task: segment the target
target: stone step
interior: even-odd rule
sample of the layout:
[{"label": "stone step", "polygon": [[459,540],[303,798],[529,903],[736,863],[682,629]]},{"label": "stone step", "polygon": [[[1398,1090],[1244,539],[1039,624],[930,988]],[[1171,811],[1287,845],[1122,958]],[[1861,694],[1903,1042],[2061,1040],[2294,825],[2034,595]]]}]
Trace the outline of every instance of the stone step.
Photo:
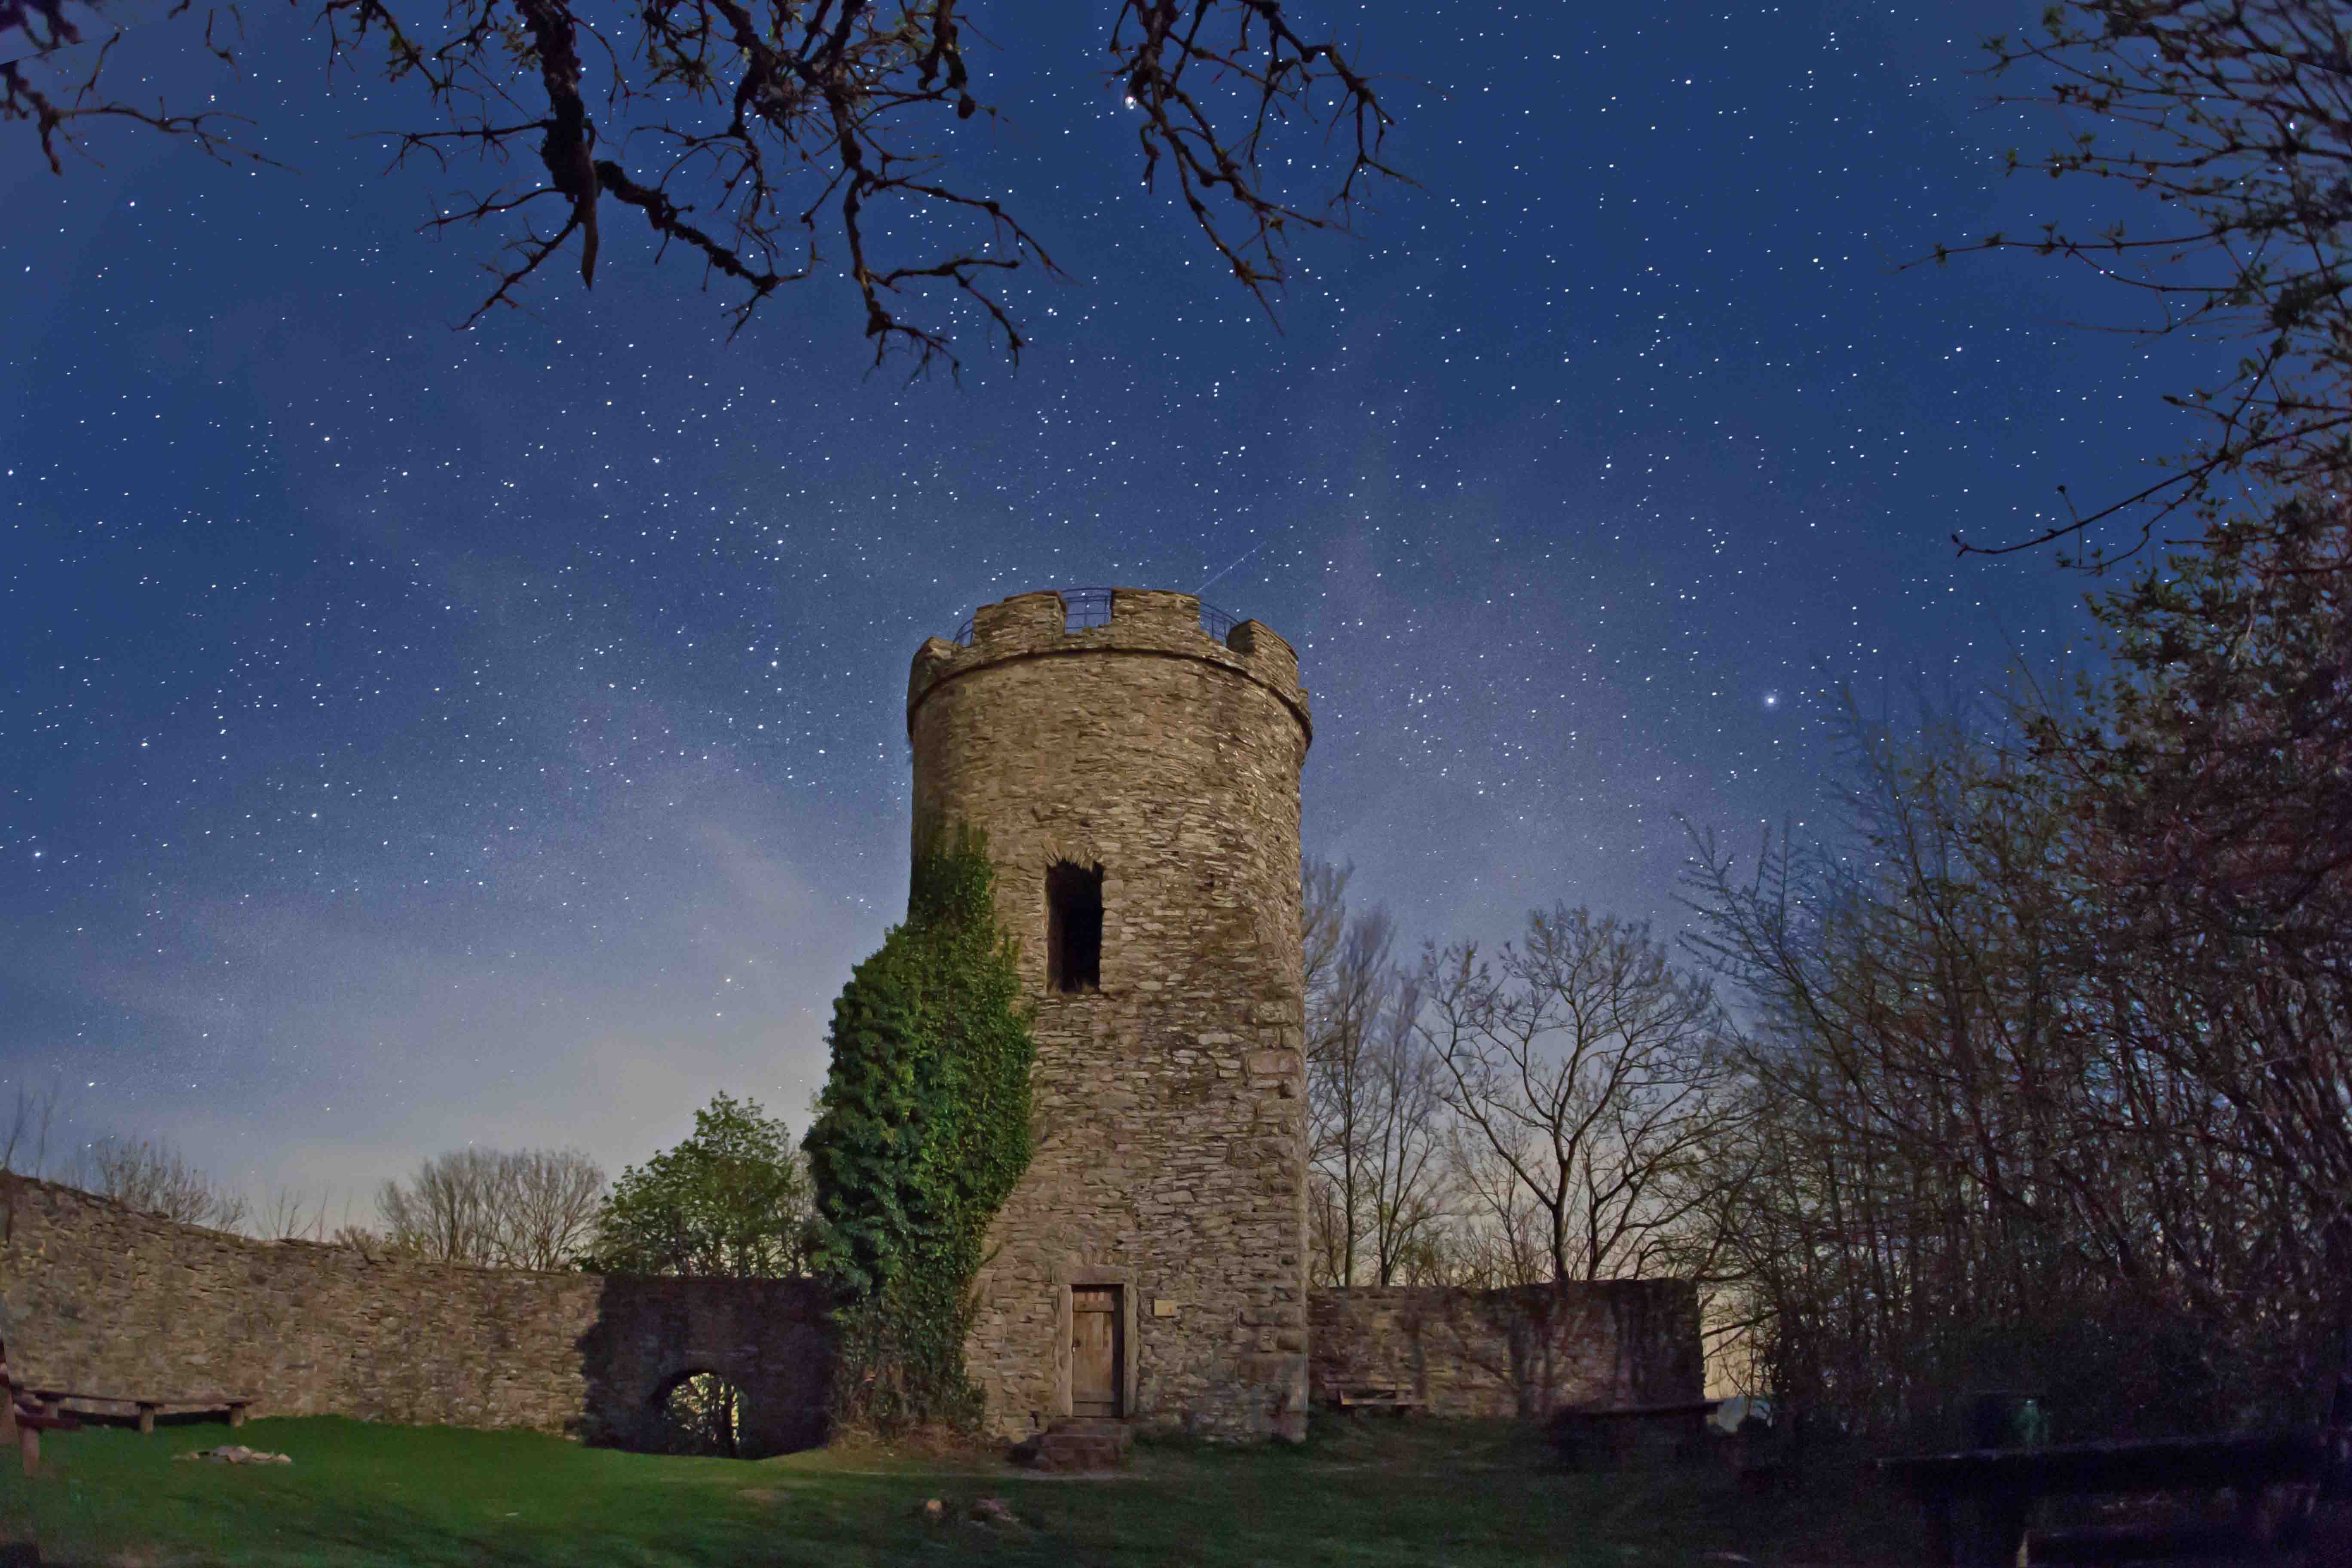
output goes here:
[{"label": "stone step", "polygon": [[1118,1468],[1127,1462],[1132,1444],[1132,1429],[1121,1421],[1103,1419],[1074,1419],[1062,1421],[1013,1448],[1014,1460],[1043,1471],[1105,1470]]}]

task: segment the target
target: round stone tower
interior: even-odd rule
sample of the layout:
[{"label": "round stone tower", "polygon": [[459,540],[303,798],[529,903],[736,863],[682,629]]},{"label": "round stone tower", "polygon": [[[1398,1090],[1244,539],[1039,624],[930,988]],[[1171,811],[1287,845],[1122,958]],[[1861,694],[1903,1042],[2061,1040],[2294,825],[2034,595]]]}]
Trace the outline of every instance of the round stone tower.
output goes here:
[{"label": "round stone tower", "polygon": [[1115,589],[1027,593],[980,609],[957,642],[929,638],[914,658],[908,697],[916,839],[962,824],[985,832],[1002,922],[1019,942],[1022,977],[1035,1005],[1034,1158],[992,1228],[968,1358],[994,1435],[1015,1439],[1069,1417],[1114,1417],[1223,1437],[1304,1436],[1307,1389],[1306,1170],[1299,863],[1299,773],[1312,728],[1292,648],[1258,622],[1227,623],[1187,594]]}]

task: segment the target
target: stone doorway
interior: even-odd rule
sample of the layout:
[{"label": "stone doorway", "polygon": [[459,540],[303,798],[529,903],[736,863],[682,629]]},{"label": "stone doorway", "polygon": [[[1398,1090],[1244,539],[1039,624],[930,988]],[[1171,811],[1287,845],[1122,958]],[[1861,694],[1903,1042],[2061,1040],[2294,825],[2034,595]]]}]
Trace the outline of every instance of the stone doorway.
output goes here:
[{"label": "stone doorway", "polygon": [[1125,1415],[1125,1328],[1121,1285],[1073,1285],[1072,1289],[1071,1414],[1076,1417],[1118,1418]]}]

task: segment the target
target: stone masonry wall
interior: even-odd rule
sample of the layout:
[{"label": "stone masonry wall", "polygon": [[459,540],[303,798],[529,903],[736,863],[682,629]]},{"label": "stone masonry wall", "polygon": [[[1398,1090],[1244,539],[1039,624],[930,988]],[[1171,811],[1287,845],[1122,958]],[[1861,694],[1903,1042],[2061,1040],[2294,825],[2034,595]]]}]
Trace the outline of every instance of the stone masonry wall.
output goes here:
[{"label": "stone masonry wall", "polygon": [[1310,1296],[1313,1393],[1318,1405],[1331,1405],[1344,1390],[1382,1385],[1408,1389],[1432,1415],[1540,1417],[1566,1405],[1677,1403],[1703,1398],[1703,1356],[1696,1289],[1687,1281],[1665,1279],[1593,1282],[1486,1291],[1448,1288],[1363,1287],[1317,1290]]},{"label": "stone masonry wall", "polygon": [[292,1241],[259,1242],[161,1219],[64,1186],[0,1177],[0,1295],[12,1373],[29,1385],[126,1396],[236,1395],[254,1399],[254,1415],[331,1414],[400,1423],[530,1428],[627,1446],[647,1438],[657,1400],[687,1371],[715,1371],[744,1391],[746,1450],[774,1453],[820,1441],[827,1364],[819,1294],[806,1280],[642,1279],[478,1268],[367,1256],[350,1247]]},{"label": "stone masonry wall", "polygon": [[[1310,734],[1292,650],[1265,626],[1244,622],[1222,644],[1203,633],[1192,595],[1116,590],[1109,625],[1068,632],[1058,595],[1025,594],[980,610],[971,647],[931,638],[916,655],[908,686],[917,837],[961,822],[987,833],[1002,920],[1020,942],[1024,979],[1036,1003],[1035,1157],[994,1224],[967,1363],[986,1394],[991,1432],[1014,1439],[1070,1414],[1070,1287],[1082,1283],[1123,1287],[1128,1415],[1143,1425],[1231,1438],[1303,1436],[1306,1400],[1305,1142],[1299,916],[1299,771]],[[1100,991],[1069,995],[1047,989],[1045,873],[1056,860],[1104,868]]]}]

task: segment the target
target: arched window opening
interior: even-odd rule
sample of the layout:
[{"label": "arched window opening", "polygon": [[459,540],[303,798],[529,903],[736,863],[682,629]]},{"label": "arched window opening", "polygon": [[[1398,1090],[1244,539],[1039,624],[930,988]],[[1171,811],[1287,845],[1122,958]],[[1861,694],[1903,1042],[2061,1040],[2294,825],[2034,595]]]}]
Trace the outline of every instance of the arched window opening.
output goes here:
[{"label": "arched window opening", "polygon": [[1048,910],[1048,988],[1067,994],[1099,989],[1103,922],[1103,869],[1099,865],[1085,868],[1066,860],[1050,866],[1046,879]]},{"label": "arched window opening", "polygon": [[675,1454],[740,1458],[744,1403],[740,1390],[716,1373],[699,1370],[682,1374],[658,1398],[663,1427],[662,1451]]}]

